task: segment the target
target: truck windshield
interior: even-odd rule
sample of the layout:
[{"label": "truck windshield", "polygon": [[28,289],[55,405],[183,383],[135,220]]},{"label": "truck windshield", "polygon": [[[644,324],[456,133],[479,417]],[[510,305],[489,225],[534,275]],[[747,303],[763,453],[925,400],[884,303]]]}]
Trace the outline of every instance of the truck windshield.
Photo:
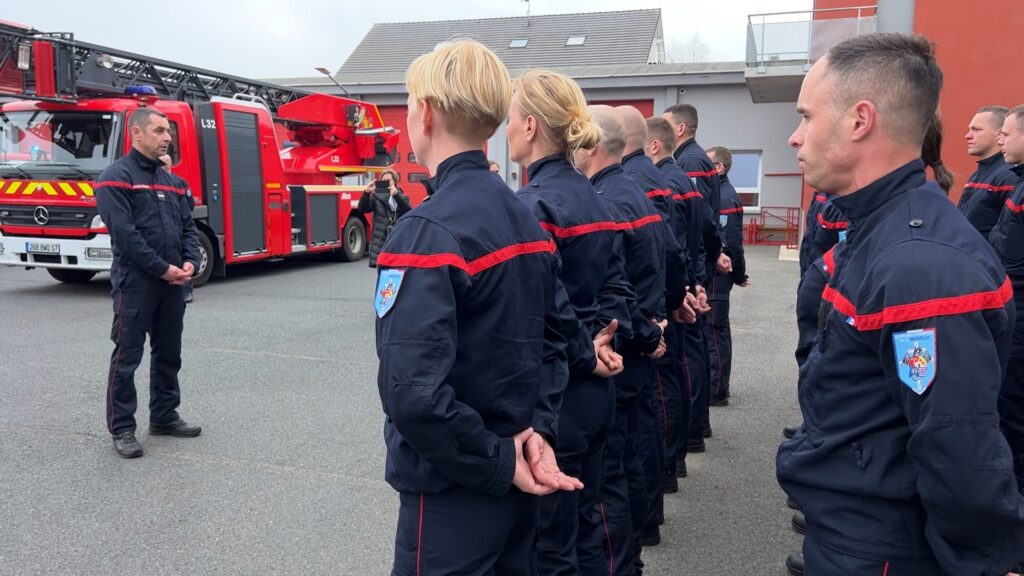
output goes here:
[{"label": "truck windshield", "polygon": [[34,111],[0,112],[0,176],[5,178],[54,176],[59,178],[80,179],[95,176],[119,156],[117,142],[119,115],[113,113],[34,110]]}]

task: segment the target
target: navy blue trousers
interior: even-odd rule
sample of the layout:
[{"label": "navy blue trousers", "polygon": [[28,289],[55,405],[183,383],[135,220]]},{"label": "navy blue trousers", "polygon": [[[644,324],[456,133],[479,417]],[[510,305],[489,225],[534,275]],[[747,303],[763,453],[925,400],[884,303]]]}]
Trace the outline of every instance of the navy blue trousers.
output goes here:
[{"label": "navy blue trousers", "polygon": [[730,397],[730,381],[732,361],[732,348],[731,327],[729,318],[730,304],[729,300],[715,300],[710,303],[712,309],[708,316],[708,320],[705,326],[705,337],[708,349],[710,397],[711,401],[722,400]]},{"label": "navy blue trousers", "polygon": [[1024,357],[1010,357],[1003,384],[1000,391],[999,403],[1000,425],[1003,433],[1010,447],[1014,463],[1014,469],[1018,484],[1018,489],[1024,494]]},{"label": "navy blue trousers", "polygon": [[707,321],[707,315],[703,315],[695,324],[683,325],[684,336],[683,341],[684,352],[683,357],[683,378],[686,386],[690,393],[692,408],[689,424],[689,432],[683,431],[679,459],[685,458],[687,439],[703,439],[704,430],[710,425],[709,414],[710,374],[709,376],[708,350],[704,337],[704,325]]},{"label": "navy blue trousers", "polygon": [[582,481],[585,489],[571,492],[560,491],[540,498],[536,559],[536,575],[541,576],[553,576],[587,574],[607,574],[607,538],[603,523],[597,521],[592,511],[598,508],[602,491],[603,455],[608,431],[614,419],[615,395],[611,379],[589,377],[569,380],[558,416],[558,436],[555,451],[561,471]]},{"label": "navy blue trousers", "polygon": [[178,419],[177,409],[180,403],[178,375],[181,365],[181,342],[185,307],[183,286],[171,286],[160,279],[140,277],[140,273],[133,272],[112,292],[114,313],[111,335],[115,347],[111,357],[108,378],[106,412],[108,431],[112,434],[136,430],[135,414],[137,402],[134,374],[142,360],[147,333],[150,338],[150,422],[159,425],[167,424]]},{"label": "navy blue trousers", "polygon": [[392,576],[533,576],[532,551],[535,538],[538,506],[538,497],[522,493],[513,486],[506,495],[496,496],[456,486],[437,494],[400,494],[400,502]]},{"label": "navy blue trousers", "polygon": [[814,576],[934,576],[944,573],[934,561],[913,562],[901,562],[864,559],[840,552],[822,543],[809,531],[805,537],[803,547],[806,574]]}]

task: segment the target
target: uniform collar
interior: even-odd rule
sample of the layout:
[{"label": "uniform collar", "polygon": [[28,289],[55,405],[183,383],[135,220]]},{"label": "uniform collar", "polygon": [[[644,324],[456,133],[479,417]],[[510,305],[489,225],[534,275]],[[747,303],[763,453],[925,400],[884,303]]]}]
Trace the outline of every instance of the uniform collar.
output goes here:
[{"label": "uniform collar", "polygon": [[1015,173],[1019,178],[1024,179],[1024,162],[1011,167],[1011,171]]},{"label": "uniform collar", "polygon": [[655,163],[656,167],[660,168],[664,165],[668,163],[674,163],[672,157],[666,157]]},{"label": "uniform collar", "polygon": [[629,154],[624,155],[620,163],[624,166],[628,163],[637,159],[644,155],[643,149],[639,149]]},{"label": "uniform collar", "polygon": [[979,164],[979,169],[989,167],[996,164],[1005,164],[1002,151],[997,153],[989,157],[977,161],[978,166]]},{"label": "uniform collar", "polygon": [[723,184],[730,183],[726,174],[719,174],[719,178],[720,184]]},{"label": "uniform collar", "polygon": [[831,198],[832,204],[842,210],[850,221],[854,221],[865,218],[880,208],[891,199],[912,189],[924,185],[926,181],[923,162],[919,159],[914,160],[853,193],[843,196],[836,196]]},{"label": "uniform collar", "polygon": [[149,171],[154,171],[158,168],[162,168],[163,164],[159,159],[152,159],[146,156],[136,149],[137,148],[132,147],[129,153],[129,157],[133,159],[140,167]]},{"label": "uniform collar", "polygon": [[593,175],[590,179],[591,184],[596,187],[602,181],[608,177],[618,174],[622,174],[623,172],[621,164],[615,163],[617,164],[612,164],[602,169]]},{"label": "uniform collar", "polygon": [[678,147],[673,153],[673,158],[677,159],[684,153],[686,149],[692,146],[697,146],[695,137],[689,139]]},{"label": "uniform collar", "polygon": [[463,171],[477,169],[489,170],[489,164],[485,154],[482,150],[470,150],[453,155],[446,159],[438,165],[434,177],[425,181],[428,195],[432,195],[444,186],[445,182],[451,179],[453,175]]},{"label": "uniform collar", "polygon": [[527,175],[530,181],[534,180],[539,172],[548,166],[556,166],[561,164],[572,169],[572,168],[567,159],[565,153],[560,152],[539,159],[530,164],[527,168]]}]

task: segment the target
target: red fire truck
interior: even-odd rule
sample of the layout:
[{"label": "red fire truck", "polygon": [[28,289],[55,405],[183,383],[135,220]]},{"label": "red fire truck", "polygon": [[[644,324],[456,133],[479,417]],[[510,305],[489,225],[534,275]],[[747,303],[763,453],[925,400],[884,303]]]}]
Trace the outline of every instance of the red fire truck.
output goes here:
[{"label": "red fire truck", "polygon": [[311,93],[194,68],[76,41],[71,34],[51,34],[0,20],[0,96],[15,99],[0,105],[0,265],[44,268],[61,282],[84,282],[111,266],[110,238],[97,212],[93,191],[96,178],[103,169],[131,149],[127,120],[135,108],[149,106],[166,114],[173,130],[172,171],[189,182],[196,202],[194,217],[198,228],[202,260],[194,283],[201,285],[214,275],[224,276],[227,265],[311,253],[352,261],[363,257],[370,222],[355,209],[363,186],[355,183],[393,163],[398,132],[384,125],[376,105],[351,99]]}]

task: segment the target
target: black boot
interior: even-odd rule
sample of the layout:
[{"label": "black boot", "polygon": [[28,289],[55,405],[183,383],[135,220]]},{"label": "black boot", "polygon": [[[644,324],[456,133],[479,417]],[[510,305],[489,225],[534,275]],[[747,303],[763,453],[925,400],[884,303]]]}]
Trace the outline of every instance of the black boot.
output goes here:
[{"label": "black boot", "polygon": [[798,430],[798,426],[784,426],[783,433],[784,437],[788,439],[792,439],[795,435]]},{"label": "black boot", "polygon": [[143,456],[144,451],[142,447],[135,437],[134,431],[128,431],[113,435],[113,445],[117,453],[124,458],[134,458]]},{"label": "black boot", "polygon": [[804,572],[804,561],[802,553],[794,553],[789,555],[786,561],[786,565],[789,576],[803,576]]},{"label": "black boot", "polygon": [[805,516],[800,510],[794,513],[791,521],[791,525],[794,530],[795,531],[800,534],[806,534],[807,528]]},{"label": "black boot", "polygon": [[189,425],[183,420],[179,418],[177,421],[162,425],[150,423],[149,428],[149,435],[169,435],[177,437],[195,437],[201,434],[201,427]]}]

